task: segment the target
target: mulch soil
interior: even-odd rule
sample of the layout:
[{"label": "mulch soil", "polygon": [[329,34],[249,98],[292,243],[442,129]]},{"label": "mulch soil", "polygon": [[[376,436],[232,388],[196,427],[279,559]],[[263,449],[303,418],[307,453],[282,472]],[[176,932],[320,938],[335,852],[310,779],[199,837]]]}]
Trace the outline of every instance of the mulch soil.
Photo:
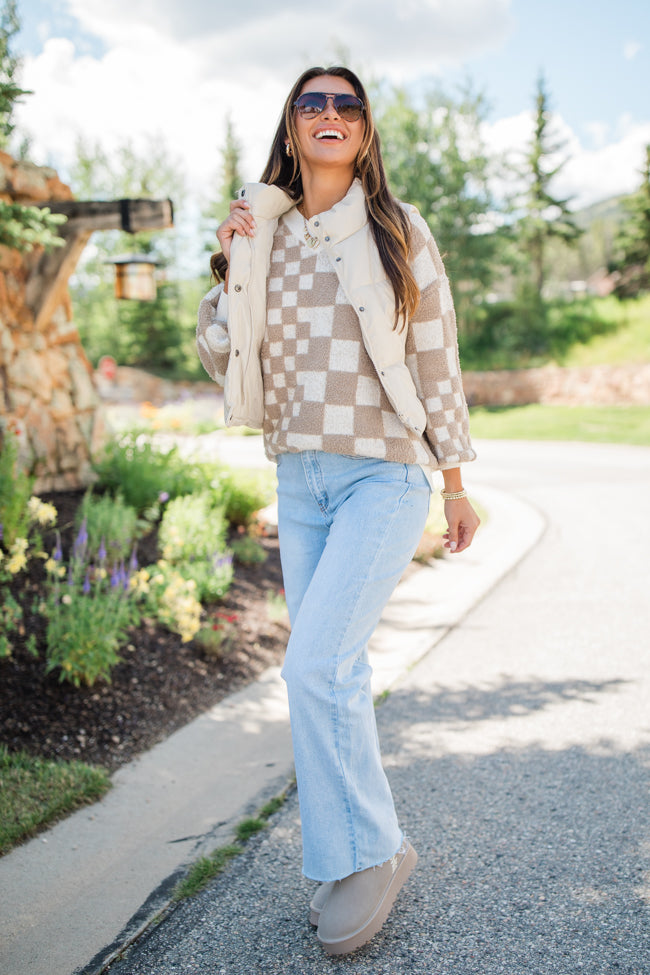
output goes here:
[{"label": "mulch soil", "polygon": [[[256,678],[267,667],[281,662],[289,633],[288,622],[271,620],[268,610],[268,593],[277,594],[283,587],[277,536],[270,531],[259,539],[268,555],[263,564],[246,565],[236,564],[233,584],[221,603],[212,610],[236,616],[236,638],[223,656],[210,656],[195,642],[182,643],[180,637],[148,622],[130,631],[128,646],[122,652],[122,661],[112,670],[111,681],[80,688],[59,680],[57,672],[45,674],[43,619],[25,609],[25,635],[35,633],[39,648],[38,658],[30,655],[22,644],[15,647],[12,657],[0,661],[0,740],[12,751],[21,749],[46,758],[75,759],[102,766],[113,772],[231,693]],[[84,492],[60,492],[41,497],[57,506],[59,526],[68,525],[68,545],[75,513]],[[39,594],[44,572],[39,560],[31,560],[27,570],[19,576],[26,606]],[[141,565],[153,563],[158,555],[155,534],[138,542],[138,556]],[[46,551],[54,539],[44,537]]]}]

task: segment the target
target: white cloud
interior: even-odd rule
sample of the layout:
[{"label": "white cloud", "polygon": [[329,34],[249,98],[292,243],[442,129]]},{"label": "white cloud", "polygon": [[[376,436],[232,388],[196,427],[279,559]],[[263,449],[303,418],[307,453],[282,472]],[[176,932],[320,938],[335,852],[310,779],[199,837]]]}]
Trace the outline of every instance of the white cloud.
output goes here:
[{"label": "white cloud", "polygon": [[[626,115],[621,116],[615,134],[601,123],[590,123],[588,130],[600,138],[588,149],[561,116],[556,114],[553,118],[553,132],[564,145],[557,156],[556,162],[566,161],[552,185],[553,194],[559,197],[571,198],[571,207],[578,208],[615,196],[632,192],[639,184],[645,144],[650,143],[650,122],[635,121]],[[522,113],[484,125],[482,132],[490,154],[503,157],[512,164],[521,163],[533,133],[533,116],[531,112]],[[493,181],[497,196],[505,195],[506,190],[512,191],[514,184],[511,176]]]},{"label": "white cloud", "polygon": [[390,73],[395,69],[405,72],[435,70],[439,65],[459,62],[473,54],[500,45],[514,26],[509,11],[512,0],[399,0],[331,0],[326,4],[306,4],[300,0],[283,0],[281,6],[262,0],[250,0],[243,11],[241,5],[195,0],[115,0],[109,5],[103,0],[68,0],[69,8],[85,30],[96,34],[112,45],[128,45],[130,34],[144,24],[155,24],[159,34],[196,47],[222,72],[233,69],[247,73],[256,68],[282,75],[287,64],[294,75],[309,63],[316,63],[343,44],[360,64],[371,63]]},{"label": "white cloud", "polygon": [[626,60],[633,60],[636,56],[641,50],[643,46],[637,41],[633,40],[625,43],[623,50],[623,55]]},{"label": "white cloud", "polygon": [[[76,16],[83,37],[98,36],[105,46],[105,54],[88,54],[87,42],[81,48],[68,38],[50,37],[39,56],[26,58],[21,83],[33,92],[17,110],[17,123],[33,135],[33,161],[55,165],[65,179],[73,160],[77,135],[99,142],[108,150],[130,138],[136,142],[144,135],[161,134],[186,167],[190,191],[208,197],[214,193],[226,113],[230,111],[243,152],[242,171],[247,179],[260,176],[286,93],[297,75],[309,64],[333,61],[339,37],[349,48],[349,59],[366,79],[373,76],[399,80],[431,76],[445,64],[459,64],[471,56],[500,46],[511,29],[510,0],[390,0],[335,0],[323,7],[288,0],[278,8],[260,0],[250,1],[243,16],[240,5],[194,0],[118,0],[67,0],[69,11]],[[558,116],[559,129],[568,138],[572,158],[558,180],[558,193],[576,194],[580,203],[631,190],[637,184],[643,144],[650,141],[650,124],[623,119],[614,134],[596,121],[589,124],[592,145],[588,149]],[[517,155],[531,135],[531,114],[527,112],[486,125],[484,132],[491,151]]]},{"label": "white cloud", "polygon": [[342,38],[362,74],[403,79],[423,72],[430,73],[449,63],[501,43],[510,28],[509,0],[404,0],[333,0],[325,6],[287,0],[279,7],[260,0],[249,2],[243,15],[240,4],[210,3],[200,0],[116,0],[67,0],[67,9],[79,26],[78,38],[98,37],[106,47],[104,55],[88,55],[86,42],[51,36],[39,55],[25,60],[22,81],[32,92],[17,113],[18,122],[32,134],[35,161],[54,163],[65,173],[73,157],[78,132],[109,147],[144,133],[160,133],[187,162],[190,185],[206,189],[220,166],[219,147],[227,111],[231,111],[243,151],[242,170],[252,179],[261,173],[286,93],[298,74],[311,63],[332,63]]}]

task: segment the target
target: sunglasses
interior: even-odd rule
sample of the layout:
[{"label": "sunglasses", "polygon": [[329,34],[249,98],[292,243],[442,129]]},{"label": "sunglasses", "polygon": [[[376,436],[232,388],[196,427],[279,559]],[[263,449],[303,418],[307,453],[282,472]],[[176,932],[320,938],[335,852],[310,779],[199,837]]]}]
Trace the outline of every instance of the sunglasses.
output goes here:
[{"label": "sunglasses", "polygon": [[324,112],[330,100],[337,115],[345,121],[350,122],[357,121],[365,109],[362,100],[351,94],[342,94],[319,92],[306,92],[299,96],[293,105],[302,118],[310,120],[315,118]]}]

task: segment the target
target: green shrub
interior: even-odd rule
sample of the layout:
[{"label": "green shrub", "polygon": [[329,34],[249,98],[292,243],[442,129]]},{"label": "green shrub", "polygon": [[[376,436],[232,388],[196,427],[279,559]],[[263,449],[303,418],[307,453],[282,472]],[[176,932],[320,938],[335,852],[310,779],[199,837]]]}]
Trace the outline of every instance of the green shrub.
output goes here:
[{"label": "green shrub", "polygon": [[128,559],[133,547],[134,541],[148,524],[139,520],[136,509],[125,503],[120,491],[114,497],[109,494],[95,496],[89,491],[85,495],[76,515],[75,526],[78,532],[84,522],[88,537],[87,548],[88,559],[93,560],[97,559],[103,542],[106,548],[106,558],[110,564]]},{"label": "green shrub", "polygon": [[233,470],[221,470],[216,473],[211,482],[211,488],[224,507],[227,520],[231,525],[247,527],[253,520],[255,513],[268,505],[273,498],[275,485],[273,475],[263,471]]},{"label": "green shrub", "polygon": [[137,602],[140,591],[138,584],[140,575],[134,562],[125,568],[124,562],[108,567],[103,546],[97,554],[97,565],[89,559],[88,536],[84,522],[81,523],[67,567],[63,562],[60,544],[45,565],[48,580],[45,613],[47,618],[46,643],[46,673],[59,668],[59,679],[69,681],[78,687],[82,684],[90,686],[98,679],[110,680],[111,669],[120,661],[119,649],[126,641],[129,626],[137,624],[140,618]]},{"label": "green shrub", "polygon": [[159,545],[164,559],[173,563],[178,563],[193,560],[210,560],[216,555],[224,550],[227,525],[223,508],[216,501],[215,495],[211,492],[178,497],[168,503],[159,528]]},{"label": "green shrub", "polygon": [[141,438],[127,436],[119,442],[115,441],[108,443],[99,457],[95,459],[93,466],[98,476],[100,487],[114,494],[121,493],[126,503],[142,513],[169,498],[173,498],[206,489],[205,476],[200,466],[184,461],[176,448],[163,452],[154,448],[152,444]]},{"label": "green shrub", "polygon": [[5,549],[9,550],[17,538],[27,536],[29,522],[28,501],[32,493],[33,479],[17,467],[18,445],[15,436],[11,430],[0,427],[0,541],[4,543]]},{"label": "green shrub", "polygon": [[201,624],[202,607],[197,597],[195,581],[182,575],[178,567],[171,566],[161,559],[157,564],[144,571],[148,578],[146,585],[146,612],[154,617],[169,630],[180,635],[183,642],[189,642],[199,631]]},{"label": "green shrub", "polygon": [[211,559],[199,559],[182,562],[175,567],[184,579],[194,581],[196,588],[195,594],[198,601],[202,603],[215,602],[224,598],[232,583],[233,575],[233,554],[227,550],[217,554]]},{"label": "green shrub", "polygon": [[243,565],[262,564],[266,561],[268,554],[259,541],[248,534],[244,534],[240,538],[234,539],[231,543],[231,547],[236,560]]}]

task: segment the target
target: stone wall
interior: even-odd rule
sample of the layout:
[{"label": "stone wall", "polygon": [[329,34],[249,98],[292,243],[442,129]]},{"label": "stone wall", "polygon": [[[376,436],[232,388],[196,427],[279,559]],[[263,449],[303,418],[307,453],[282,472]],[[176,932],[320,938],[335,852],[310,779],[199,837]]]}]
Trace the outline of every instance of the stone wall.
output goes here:
[{"label": "stone wall", "polygon": [[[86,486],[92,479],[90,457],[105,435],[103,415],[91,368],[72,322],[72,309],[66,281],[60,284],[52,316],[37,329],[33,315],[25,301],[25,286],[30,275],[34,273],[41,251],[37,250],[25,255],[0,247],[0,418],[18,433],[22,465],[36,475],[35,490],[41,492]],[[52,169],[13,159],[0,151],[0,199],[10,202],[30,203],[72,199],[72,193]]]},{"label": "stone wall", "polygon": [[464,389],[470,405],[506,406],[539,403],[574,405],[650,405],[650,363],[610,366],[606,365],[576,368],[564,368],[553,366],[509,371],[463,372]]}]

